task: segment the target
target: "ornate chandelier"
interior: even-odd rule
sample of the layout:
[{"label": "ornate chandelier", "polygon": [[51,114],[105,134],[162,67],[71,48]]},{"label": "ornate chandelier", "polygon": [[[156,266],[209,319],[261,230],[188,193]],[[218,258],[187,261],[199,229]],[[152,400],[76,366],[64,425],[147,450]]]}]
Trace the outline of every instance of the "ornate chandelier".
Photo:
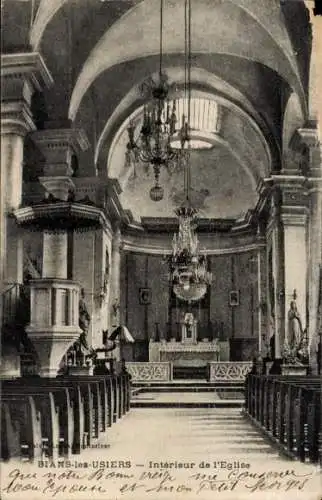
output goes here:
[{"label": "ornate chandelier", "polygon": [[172,253],[170,267],[170,277],[175,295],[180,299],[188,302],[197,301],[203,298],[207,291],[207,287],[211,284],[212,279],[212,275],[207,269],[207,263],[206,256],[201,254],[199,250],[199,241],[196,232],[197,225],[196,220],[197,211],[191,204],[189,194],[190,181],[189,170],[190,165],[188,161],[185,170],[185,179],[186,201],[175,212],[179,220],[179,233],[174,235],[172,243]]},{"label": "ornate chandelier", "polygon": [[198,301],[203,298],[207,291],[208,286],[212,280],[212,275],[207,269],[207,263],[205,255],[200,254],[199,249],[199,243],[196,231],[197,226],[196,221],[197,210],[192,205],[190,199],[190,154],[191,150],[190,137],[190,131],[191,73],[191,0],[185,0],[185,7],[185,91],[188,97],[187,121],[183,123],[181,131],[181,147],[180,160],[183,164],[184,168],[184,173],[185,201],[175,212],[179,220],[179,232],[173,236],[170,275],[173,286],[173,290],[175,294],[179,299],[190,302],[194,301]]},{"label": "ornate chandelier", "polygon": [[134,166],[140,162],[153,167],[155,179],[155,184],[150,191],[150,196],[153,201],[159,201],[163,199],[163,189],[159,184],[159,180],[161,168],[165,167],[170,171],[172,166],[174,166],[178,154],[176,150],[171,148],[171,141],[176,131],[176,125],[177,121],[175,99],[171,104],[168,98],[169,88],[166,75],[162,74],[163,42],[163,0],[160,0],[160,43],[159,76],[157,83],[151,78],[148,84],[143,85],[143,90],[148,90],[150,95],[150,100],[148,104],[144,106],[143,121],[139,137],[135,140],[135,125],[131,121],[127,130],[129,140],[127,146],[127,161]]}]

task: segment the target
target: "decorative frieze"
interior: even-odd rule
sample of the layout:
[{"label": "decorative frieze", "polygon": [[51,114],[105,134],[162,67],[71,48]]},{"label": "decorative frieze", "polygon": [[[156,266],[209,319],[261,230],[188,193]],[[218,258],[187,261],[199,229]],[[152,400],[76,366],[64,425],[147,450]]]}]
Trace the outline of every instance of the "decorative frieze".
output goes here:
[{"label": "decorative frieze", "polygon": [[237,381],[235,382],[245,381],[246,376],[252,368],[252,362],[210,362],[208,366],[209,366],[209,382],[220,381]]},{"label": "decorative frieze", "polygon": [[130,374],[132,378],[132,382],[166,382],[172,380],[172,362],[126,362],[126,369]]}]

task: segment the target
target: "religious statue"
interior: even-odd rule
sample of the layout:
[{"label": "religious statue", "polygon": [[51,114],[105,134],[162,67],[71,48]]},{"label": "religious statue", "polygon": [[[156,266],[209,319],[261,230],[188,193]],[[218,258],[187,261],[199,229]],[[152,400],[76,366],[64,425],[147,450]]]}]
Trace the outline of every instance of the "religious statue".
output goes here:
[{"label": "religious statue", "polygon": [[182,342],[196,343],[197,339],[197,322],[194,316],[191,312],[187,312],[182,314],[182,320],[180,321],[181,325],[181,338]]},{"label": "religious statue", "polygon": [[186,338],[188,339],[192,337],[192,330],[194,323],[194,317],[192,313],[186,313],[184,317],[184,323],[186,327]]},{"label": "religious statue", "polygon": [[296,301],[292,300],[290,304],[290,308],[288,312],[288,342],[290,347],[294,349],[299,347],[303,334],[301,319],[299,313],[297,309]]},{"label": "religious statue", "polygon": [[115,298],[112,304],[112,309],[113,315],[116,319],[119,310],[120,308],[119,299],[117,298]]},{"label": "religious statue", "polygon": [[79,303],[79,327],[81,328],[82,332],[80,335],[79,340],[78,342],[80,347],[83,346],[87,351],[89,348],[87,341],[87,337],[90,323],[90,315],[87,308],[84,298],[85,296],[85,292],[83,288],[82,287]]}]

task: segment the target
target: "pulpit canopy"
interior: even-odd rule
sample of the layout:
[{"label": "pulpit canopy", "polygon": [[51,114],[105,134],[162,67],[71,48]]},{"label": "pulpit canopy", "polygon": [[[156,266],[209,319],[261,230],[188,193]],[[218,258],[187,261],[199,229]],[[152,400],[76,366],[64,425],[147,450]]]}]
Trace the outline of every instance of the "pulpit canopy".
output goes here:
[{"label": "pulpit canopy", "polygon": [[115,340],[119,336],[119,340],[125,343],[134,343],[134,339],[128,329],[125,325],[120,325],[112,332],[109,338],[109,340]]}]

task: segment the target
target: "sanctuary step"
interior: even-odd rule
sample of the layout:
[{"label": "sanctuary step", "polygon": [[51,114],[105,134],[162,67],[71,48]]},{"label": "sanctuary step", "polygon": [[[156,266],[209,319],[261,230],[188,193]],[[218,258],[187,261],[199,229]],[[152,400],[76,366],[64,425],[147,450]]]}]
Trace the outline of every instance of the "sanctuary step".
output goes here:
[{"label": "sanctuary step", "polygon": [[211,390],[218,388],[231,388],[235,387],[239,389],[244,389],[244,382],[240,381],[209,381],[205,381],[201,379],[176,379],[169,381],[142,381],[132,382],[131,385],[134,388],[148,388],[146,387],[154,388],[158,388],[162,387],[171,390],[171,388],[176,387],[184,389],[190,387],[194,390],[197,388],[202,388],[206,390],[210,389]]},{"label": "sanctuary step", "polygon": [[216,384],[210,384],[206,385],[198,383],[194,384],[185,384],[178,382],[173,381],[172,383],[168,383],[164,385],[159,384],[151,385],[146,385],[136,386],[132,388],[132,393],[136,394],[142,391],[149,392],[212,392],[216,391],[220,393],[225,392],[235,391],[244,393],[244,384],[236,384],[224,387],[219,386]]},{"label": "sanctuary step", "polygon": [[244,406],[244,393],[242,387],[223,388],[197,387],[169,386],[167,387],[143,387],[134,389],[132,393],[131,402],[131,408],[138,407],[155,408],[159,407],[178,408],[207,408],[230,407],[236,407],[240,408]]}]

